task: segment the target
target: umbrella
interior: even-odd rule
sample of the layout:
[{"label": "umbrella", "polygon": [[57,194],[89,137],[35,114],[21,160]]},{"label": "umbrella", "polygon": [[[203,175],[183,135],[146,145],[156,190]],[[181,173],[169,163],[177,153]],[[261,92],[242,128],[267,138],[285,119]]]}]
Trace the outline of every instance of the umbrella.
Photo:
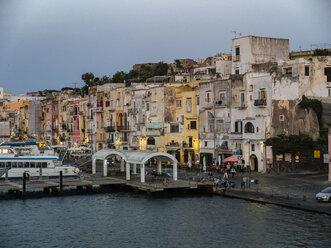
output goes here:
[{"label": "umbrella", "polygon": [[232,156],[231,156],[223,160],[222,163],[239,163],[241,160],[238,159],[238,156],[234,155]]}]

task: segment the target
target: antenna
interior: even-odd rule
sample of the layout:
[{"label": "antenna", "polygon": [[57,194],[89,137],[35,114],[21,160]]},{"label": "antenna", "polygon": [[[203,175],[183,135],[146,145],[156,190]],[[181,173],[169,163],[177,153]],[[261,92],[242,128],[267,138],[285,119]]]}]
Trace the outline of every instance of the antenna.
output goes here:
[{"label": "antenna", "polygon": [[237,31],[232,31],[230,32],[234,33],[235,39],[236,37]]}]

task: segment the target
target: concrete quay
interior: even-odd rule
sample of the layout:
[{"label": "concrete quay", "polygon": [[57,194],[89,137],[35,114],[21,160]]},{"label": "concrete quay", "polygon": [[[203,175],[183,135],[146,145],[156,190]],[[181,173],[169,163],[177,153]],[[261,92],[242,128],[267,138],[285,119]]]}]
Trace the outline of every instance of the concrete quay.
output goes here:
[{"label": "concrete quay", "polygon": [[[225,197],[237,198],[257,202],[264,204],[275,204],[280,206],[314,212],[324,214],[331,215],[331,202],[317,202],[315,198],[316,194],[326,187],[331,186],[331,182],[327,182],[327,173],[304,173],[275,175],[251,173],[251,174],[245,173],[242,175],[236,176],[233,178],[228,178],[236,183],[236,188],[226,188],[228,189],[220,188],[215,192]],[[244,177],[249,178],[249,182],[246,187],[242,187],[241,183]]]},{"label": "concrete quay", "polygon": [[7,199],[9,194],[19,197],[27,197],[33,193],[40,192],[46,193],[43,195],[60,195],[63,193],[71,191],[74,195],[74,190],[82,191],[83,190],[88,193],[97,192],[101,189],[109,189],[114,188],[130,190],[136,192],[144,192],[150,195],[157,192],[163,192],[167,191],[185,193],[188,191],[201,192],[214,192],[216,189],[215,185],[211,182],[199,182],[188,180],[179,179],[175,181],[170,178],[166,181],[161,178],[155,177],[151,178],[147,177],[145,183],[141,183],[139,177],[132,177],[131,180],[126,180],[124,175],[120,175],[104,177],[100,175],[85,174],[81,177],[71,178],[62,178],[62,182],[59,178],[52,179],[44,178],[37,178],[24,181],[19,179],[11,180],[0,180],[0,199]]}]

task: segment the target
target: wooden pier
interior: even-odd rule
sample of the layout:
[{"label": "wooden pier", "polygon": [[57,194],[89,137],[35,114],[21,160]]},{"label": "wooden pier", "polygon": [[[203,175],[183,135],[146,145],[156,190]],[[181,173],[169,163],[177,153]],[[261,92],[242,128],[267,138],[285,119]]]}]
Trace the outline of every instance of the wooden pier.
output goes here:
[{"label": "wooden pier", "polygon": [[105,187],[125,187],[131,189],[135,192],[146,192],[147,194],[151,194],[155,192],[172,191],[176,191],[184,193],[188,191],[196,191],[211,192],[216,191],[213,182],[198,182],[179,179],[175,181],[171,179],[167,180],[165,184],[163,180],[148,180],[144,183],[141,183],[139,177],[128,180],[128,181],[123,177],[118,176],[114,177],[105,177],[98,175],[87,174],[78,178],[56,178],[54,179],[40,178],[25,180],[21,179],[9,180],[0,180],[0,193],[4,196],[7,192],[10,194],[16,194],[18,197],[28,193],[38,191],[46,193],[58,194],[62,191],[77,189],[78,190],[85,190],[92,193],[95,189]]}]

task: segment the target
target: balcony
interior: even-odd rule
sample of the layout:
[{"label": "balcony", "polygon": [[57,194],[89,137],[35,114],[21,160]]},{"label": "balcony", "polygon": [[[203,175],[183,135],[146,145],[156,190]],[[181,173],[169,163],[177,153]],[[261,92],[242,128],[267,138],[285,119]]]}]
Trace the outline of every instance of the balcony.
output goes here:
[{"label": "balcony", "polygon": [[131,131],[129,126],[117,126],[117,131]]},{"label": "balcony", "polygon": [[97,107],[96,110],[97,113],[99,113],[103,112],[103,107]]},{"label": "balcony", "polygon": [[106,139],[106,143],[108,144],[112,144],[116,142],[115,141],[114,139]]},{"label": "balcony", "polygon": [[237,55],[233,57],[233,62],[240,62],[240,55]]},{"label": "balcony", "polygon": [[242,132],[231,132],[229,135],[229,139],[232,140],[238,140],[242,139]]},{"label": "balcony", "polygon": [[164,135],[164,134],[163,130],[153,129],[147,129],[146,132],[146,136],[160,136]]},{"label": "balcony", "polygon": [[258,99],[254,100],[254,106],[262,106],[262,107],[267,105],[267,103],[266,99]]},{"label": "balcony", "polygon": [[216,107],[225,107],[226,105],[225,101],[224,101],[218,100],[220,101],[216,101],[215,104]]},{"label": "balcony", "polygon": [[184,142],[182,144],[183,149],[192,149],[193,148],[193,144],[188,143]]},{"label": "balcony", "polygon": [[115,127],[111,126],[108,126],[104,127],[105,132],[115,132]]},{"label": "balcony", "polygon": [[128,110],[128,113],[131,114],[137,114],[138,113],[138,109],[136,108],[132,108]]}]

